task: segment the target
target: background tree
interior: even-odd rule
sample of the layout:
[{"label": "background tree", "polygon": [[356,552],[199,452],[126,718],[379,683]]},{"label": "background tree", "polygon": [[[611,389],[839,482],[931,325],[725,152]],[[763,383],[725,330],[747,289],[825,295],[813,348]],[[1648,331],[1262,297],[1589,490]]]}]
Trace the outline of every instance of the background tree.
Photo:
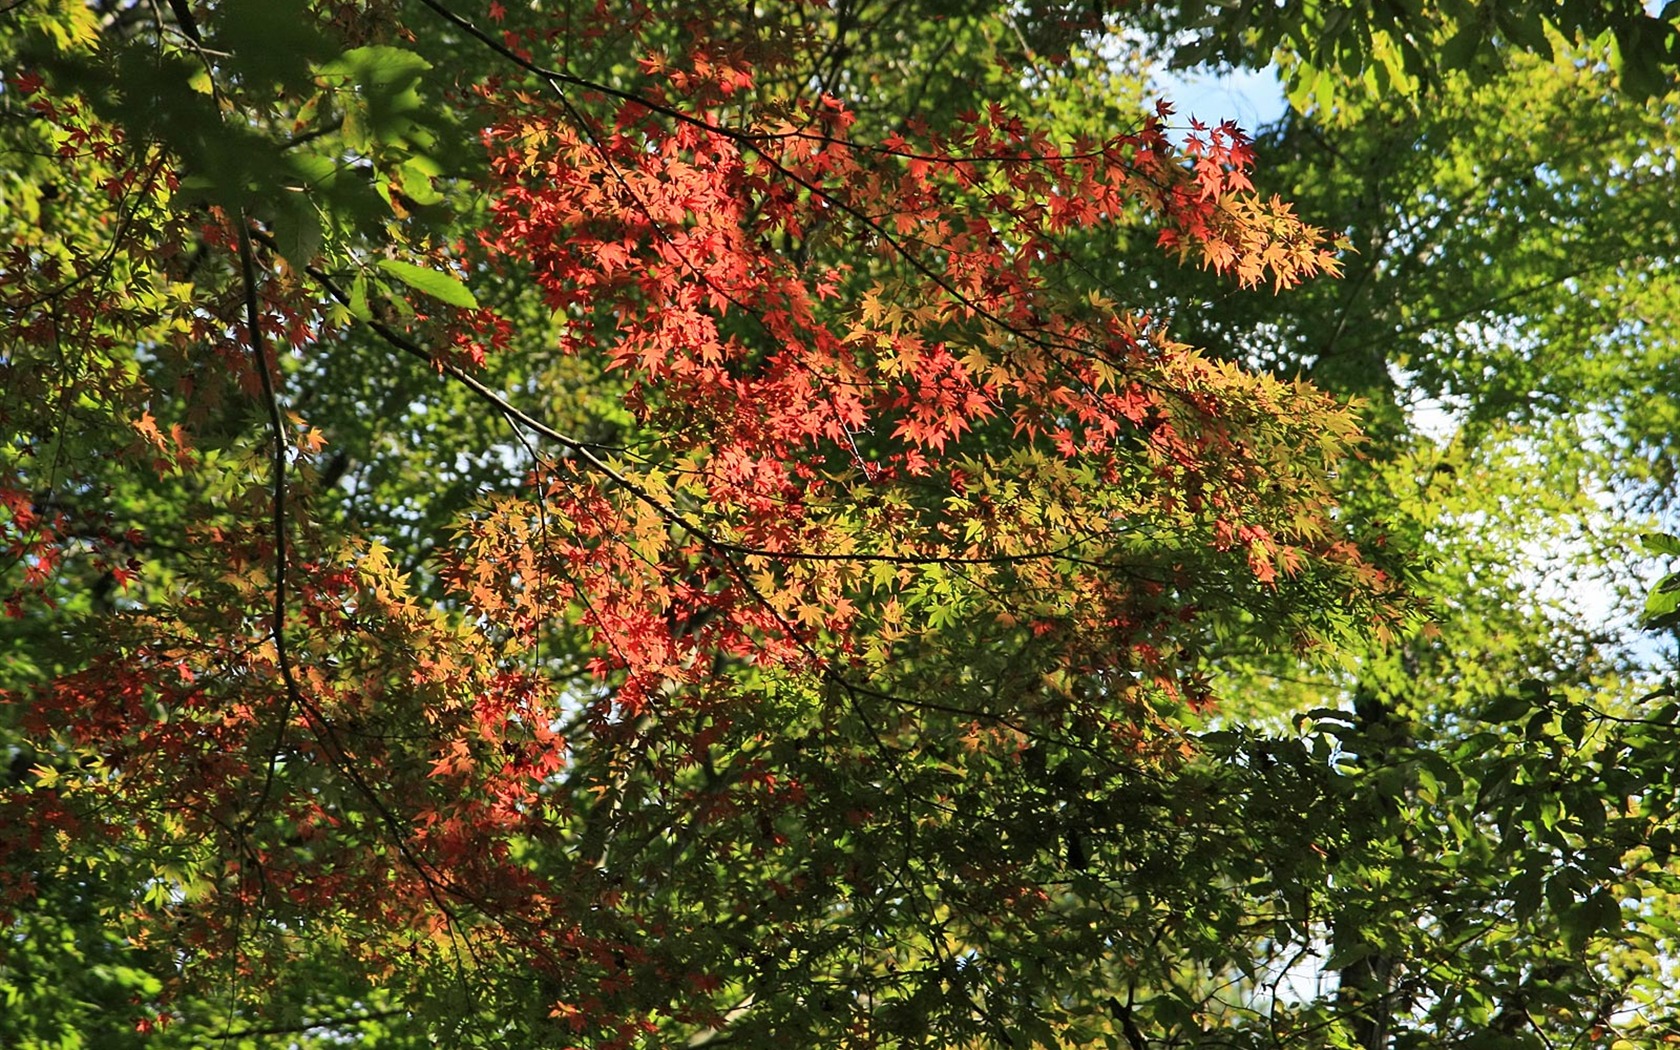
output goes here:
[{"label": "background tree", "polygon": [[[1381,864],[1348,881],[1394,893],[1398,907],[1377,924],[1367,890],[1353,890],[1331,924],[1345,1003],[1381,997],[1355,1035],[1367,1047],[1423,1039],[1583,1041],[1665,1037],[1674,1027],[1659,931],[1669,907],[1663,825],[1670,801],[1664,774],[1621,761],[1621,754],[1660,754],[1672,745],[1671,712],[1638,683],[1670,668],[1652,644],[1628,647],[1628,627],[1612,627],[1616,594],[1639,591],[1629,572],[1640,522],[1672,517],[1665,478],[1673,428],[1644,422],[1665,412],[1672,347],[1672,210],[1645,172],[1668,165],[1670,97],[1630,103],[1593,45],[1548,37],[1555,60],[1507,55],[1493,68],[1439,72],[1422,95],[1382,94],[1342,82],[1332,103],[1293,113],[1260,139],[1261,152],[1278,160],[1260,178],[1348,235],[1359,249],[1340,288],[1307,289],[1287,318],[1238,296],[1188,293],[1174,299],[1181,321],[1202,317],[1196,338],[1224,352],[1369,399],[1372,447],[1343,500],[1428,556],[1422,592],[1437,595],[1429,634],[1368,653],[1342,681],[1362,724],[1392,724],[1379,740],[1349,750],[1400,768],[1379,772],[1371,787],[1403,807],[1400,827],[1374,837]],[[1286,710],[1334,692],[1288,668],[1256,667],[1268,704]],[[1424,880],[1398,892],[1394,880],[1410,869]]]}]

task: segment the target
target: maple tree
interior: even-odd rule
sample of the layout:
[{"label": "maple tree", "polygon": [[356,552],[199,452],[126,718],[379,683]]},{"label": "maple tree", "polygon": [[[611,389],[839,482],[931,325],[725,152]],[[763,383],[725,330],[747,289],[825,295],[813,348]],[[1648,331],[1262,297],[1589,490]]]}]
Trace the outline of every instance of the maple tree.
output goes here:
[{"label": "maple tree", "polygon": [[[1348,977],[1400,954],[1446,967],[1430,937],[1509,967],[1537,999],[1601,979],[1571,962],[1623,921],[1613,885],[1652,884],[1651,864],[1601,849],[1557,879],[1518,835],[1488,848],[1480,827],[1535,827],[1576,849],[1590,818],[1658,858],[1663,811],[1613,812],[1601,799],[1655,780],[1672,748],[1639,718],[1583,750],[1584,707],[1503,664],[1486,687],[1529,732],[1506,748],[1444,707],[1437,732],[1335,709],[1336,681],[1318,677],[1305,734],[1242,723],[1252,668],[1298,667],[1323,653],[1365,663],[1364,698],[1416,674],[1394,539],[1355,530],[1396,450],[1361,443],[1352,407],[1258,356],[1280,301],[1310,309],[1342,286],[1275,293],[1341,265],[1334,240],[1250,185],[1252,148],[1228,125],[1168,136],[1164,110],[1092,106],[1080,86],[1113,74],[1086,49],[1084,7],[951,11],[943,4],[526,8],[232,1],[213,5],[25,4],[4,31],[7,235],[0,541],[7,545],[0,906],[13,934],[0,970],[23,1045],[72,1045],[92,1000],[134,1041],[605,1046],[801,1041],[853,1045],[1374,1045],[1400,991]],[[1501,1014],[1464,965],[1423,999],[1432,1038],[1475,1038]],[[1511,905],[1563,918],[1564,947],[1462,937]],[[1343,990],[1291,1003],[1269,966],[1320,945]],[[1198,271],[1216,283],[1224,327],[1197,310]],[[1507,786],[1566,782],[1561,810]],[[1418,903],[1440,893],[1459,911],[1420,924]]]},{"label": "maple tree", "polygon": [[[1385,616],[1386,582],[1328,514],[1327,476],[1355,436],[1351,416],[1318,392],[1201,358],[1151,318],[1057,292],[1058,236],[1092,222],[1154,222],[1162,246],[1242,281],[1287,285],[1334,264],[1328,243],[1281,206],[1245,196],[1249,152],[1231,128],[1209,129],[1181,151],[1150,117],[1122,137],[1055,142],[997,108],[861,139],[844,103],[767,86],[812,40],[699,12],[681,24],[630,8],[558,37],[426,4],[438,47],[479,46],[499,63],[482,81],[448,84],[398,20],[359,25],[342,11],[223,6],[199,23],[142,23],[126,41],[93,34],[82,8],[39,16],[23,38],[55,45],[8,82],[63,198],[102,213],[68,229],[47,221],[8,264],[11,373],[13,444],[6,483],[15,615],[45,631],[84,623],[82,642],[14,695],[22,744],[10,806],[6,897],[21,906],[49,873],[119,862],[135,894],[118,912],[139,951],[188,946],[178,985],[230,971],[251,996],[300,940],[372,975],[515,960],[539,987],[523,996],[549,1039],[623,1045],[668,1028],[771,1034],[783,1026],[870,1042],[919,1026],[956,1035],[1047,1028],[1045,982],[986,952],[1001,937],[1067,937],[1066,914],[1108,895],[1099,884],[1059,902],[1042,888],[1070,863],[1018,807],[1044,767],[1122,782],[1181,761],[1184,717],[1210,702],[1197,652],[1212,624],[1237,621],[1286,643]],[[452,529],[417,579],[393,561],[393,537],[313,513],[332,438],[307,415],[307,388],[371,333],[513,425],[494,442],[509,481],[442,510]],[[477,377],[530,342],[578,363],[577,396],[618,402],[595,436],[572,436]],[[446,140],[482,136],[481,200],[448,219]],[[179,513],[177,535],[119,516],[121,485]],[[282,59],[245,50],[251,18],[271,32],[298,18]],[[52,614],[94,573],[111,608]],[[560,63],[556,43],[603,52]]]}]

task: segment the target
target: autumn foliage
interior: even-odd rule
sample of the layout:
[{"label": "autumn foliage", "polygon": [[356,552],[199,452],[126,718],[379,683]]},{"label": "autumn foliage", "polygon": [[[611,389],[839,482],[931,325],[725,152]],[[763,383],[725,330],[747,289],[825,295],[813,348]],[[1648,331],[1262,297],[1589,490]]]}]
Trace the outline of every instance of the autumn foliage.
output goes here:
[{"label": "autumn foliage", "polygon": [[[841,99],[787,88],[806,43],[792,30],[755,37],[698,14],[678,29],[637,8],[598,8],[588,31],[474,22],[429,2],[416,7],[497,72],[448,84],[388,26],[312,3],[308,15],[345,58],[277,72],[280,111],[254,109],[259,74],[169,49],[180,77],[233,78],[196,114],[142,123],[86,71],[110,71],[67,14],[66,59],[8,73],[6,96],[31,112],[63,203],[5,254],[0,540],[8,615],[61,640],[4,694],[30,758],[0,799],[0,909],[28,909],[43,871],[121,869],[133,892],[114,919],[138,948],[169,946],[185,960],[160,1006],[224,972],[252,995],[307,944],[394,989],[447,969],[524,1002],[556,1045],[662,1045],[711,1028],[767,1036],[790,1025],[821,1045],[873,1045],[934,1028],[959,1041],[1058,1016],[1012,945],[1039,943],[1077,969],[1083,914],[1119,891],[1083,874],[1122,862],[1056,831],[1052,814],[1181,761],[1186,723],[1215,704],[1204,649],[1236,631],[1285,649],[1394,622],[1394,586],[1333,513],[1329,479],[1358,441],[1349,411],[1315,389],[1201,355],[1172,337],[1170,319],[1112,301],[1066,239],[1108,226],[1244,284],[1286,288],[1338,266],[1329,238],[1250,190],[1247,140],[1229,125],[1168,138],[1166,106],[1110,140],[1061,140],[1004,109],[868,128]],[[417,399],[445,390],[496,439],[507,480],[456,508],[446,534],[406,537],[360,523],[317,486],[335,450],[335,418],[313,415],[304,385],[369,346],[429,362]],[[385,213],[376,223],[332,212],[366,203],[324,174],[271,195],[213,139],[308,134],[337,115],[343,148],[372,158]],[[376,119],[434,90],[478,130],[480,175],[461,180],[422,160],[435,127]],[[604,400],[608,431],[579,434],[550,419],[547,398]],[[526,359],[588,377],[580,395],[546,393]],[[435,233],[420,221],[450,193],[484,198]],[[623,50],[612,74],[580,75],[588,48]]]}]

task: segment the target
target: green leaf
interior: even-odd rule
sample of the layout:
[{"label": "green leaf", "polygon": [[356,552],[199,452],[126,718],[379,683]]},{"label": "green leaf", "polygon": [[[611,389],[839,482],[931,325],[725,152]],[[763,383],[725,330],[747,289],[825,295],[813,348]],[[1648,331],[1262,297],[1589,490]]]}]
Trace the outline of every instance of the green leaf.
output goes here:
[{"label": "green leaf", "polygon": [[1561,719],[1562,731],[1575,747],[1579,747],[1584,737],[1586,721],[1584,715],[1579,709],[1571,708],[1564,713]]},{"label": "green leaf", "polygon": [[365,322],[371,320],[373,315],[369,305],[368,294],[368,280],[365,274],[358,274],[352,283],[348,309],[357,320]]},{"label": "green leaf", "polygon": [[418,156],[404,161],[399,167],[402,192],[418,205],[427,206],[439,203],[445,198],[434,187],[430,178],[437,173],[437,165],[429,158]]},{"label": "green leaf", "polygon": [[307,5],[299,0],[222,0],[215,12],[213,42],[232,57],[224,60],[232,71],[252,87],[264,87],[278,83],[295,90],[303,90],[309,83],[309,58],[327,51],[326,40],[316,28],[316,22]]},{"label": "green leaf", "polygon": [[421,56],[405,49],[384,45],[370,45],[349,50],[319,68],[319,74],[326,76],[346,76],[365,84],[389,84],[414,81],[425,71],[432,68],[432,64]]},{"label": "green leaf", "polygon": [[1666,533],[1646,533],[1639,537],[1642,544],[1650,554],[1659,555],[1680,556],[1680,538]]},{"label": "green leaf", "polygon": [[1672,88],[1671,68],[1665,69],[1665,59],[1669,54],[1670,38],[1676,31],[1671,25],[1650,16],[1640,16],[1616,29],[1616,59],[1612,63],[1620,75],[1622,89],[1631,99],[1644,100],[1664,93]]},{"label": "green leaf", "polygon": [[356,87],[359,100],[345,100],[345,139],[355,148],[377,152],[394,147],[424,148],[435,144],[435,136],[422,125],[428,111],[419,90],[422,74],[432,66],[426,59],[405,49],[376,45],[353,49],[317,69],[320,77],[349,79]]},{"label": "green leaf", "polygon": [[1680,607],[1680,574],[1671,574],[1661,579],[1647,596],[1644,612],[1647,627],[1653,629],[1661,629],[1672,624]]},{"label": "green leaf", "polygon": [[309,265],[320,251],[323,241],[323,230],[319,214],[306,193],[291,190],[280,195],[273,221],[275,241],[280,254],[296,269]]},{"label": "green leaf", "polygon": [[1543,899],[1544,871],[1536,866],[1526,870],[1514,880],[1511,886],[1512,900],[1515,913],[1519,919],[1528,919],[1536,913]]},{"label": "green leaf", "polygon": [[1021,1033],[1027,1037],[1030,1045],[1050,1048],[1058,1046],[1059,1042],[1053,1030],[1043,1018],[1035,1013],[1022,1018]]},{"label": "green leaf", "polygon": [[1474,21],[1467,21],[1459,29],[1442,47],[1440,54],[1442,64],[1449,68],[1468,69],[1479,51],[1482,41],[1481,25]]},{"label": "green leaf", "polygon": [[1532,709],[1532,702],[1527,696],[1518,694],[1504,694],[1494,699],[1485,706],[1480,713],[1480,719],[1493,724],[1502,724],[1515,722]]},{"label": "green leaf", "polygon": [[1369,957],[1377,950],[1371,945],[1363,942],[1360,942],[1335,950],[1324,963],[1324,970],[1341,970]]},{"label": "green leaf", "polygon": [[476,298],[463,282],[449,274],[393,260],[380,260],[378,265],[381,269],[410,287],[450,305],[474,310],[478,305]]}]

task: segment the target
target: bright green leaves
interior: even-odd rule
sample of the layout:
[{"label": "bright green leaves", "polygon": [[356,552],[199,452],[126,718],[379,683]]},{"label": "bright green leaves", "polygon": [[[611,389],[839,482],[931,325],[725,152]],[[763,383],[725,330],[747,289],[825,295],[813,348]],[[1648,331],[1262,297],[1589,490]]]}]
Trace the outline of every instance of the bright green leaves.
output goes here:
[{"label": "bright green leaves", "polygon": [[[329,132],[297,152],[311,156],[314,170],[289,218],[306,227],[313,220],[336,234],[336,239],[350,242],[377,229],[400,240],[407,238],[403,222],[445,200],[433,182],[446,171],[438,153],[455,129],[434,103],[424,97],[422,83],[432,64],[412,51],[385,45],[353,48],[315,66],[313,81],[322,89],[305,107],[318,129]],[[422,216],[435,223],[446,216],[429,210]],[[300,246],[307,247],[307,228]]]},{"label": "bright green leaves", "polygon": [[1680,67],[1680,30],[1674,3],[1654,17],[1633,0],[1570,0],[1550,5],[1500,3],[1496,0],[1447,0],[1366,6],[1339,0],[1294,5],[1194,4],[1184,7],[1175,22],[1193,35],[1173,56],[1178,66],[1223,62],[1255,67],[1279,60],[1288,76],[1290,100],[1301,112],[1313,107],[1324,118],[1336,109],[1395,94],[1414,97],[1463,74],[1481,83],[1505,69],[1514,57],[1536,55],[1549,60],[1557,49],[1583,45],[1605,54],[1624,94],[1639,102],[1668,92]]},{"label": "bright green leaves", "polygon": [[417,155],[403,159],[392,177],[381,195],[390,198],[395,192],[424,208],[444,202],[445,197],[436,187],[433,180],[444,174],[441,165],[430,156]]},{"label": "bright green leaves", "polygon": [[[1680,572],[1670,571],[1661,577],[1652,587],[1648,594],[1644,608],[1645,626],[1651,630],[1669,630],[1680,626]],[[1652,533],[1641,537],[1648,553],[1661,556],[1680,556],[1680,538],[1668,534]]]},{"label": "bright green leaves", "polygon": [[[449,274],[389,259],[383,259],[378,262],[379,268],[411,288],[453,306],[470,309],[478,307],[477,301],[468,287],[457,278]],[[362,300],[365,310],[365,294]]]},{"label": "bright green leaves", "polygon": [[186,200],[253,216],[269,226],[275,246],[295,270],[371,237],[407,240],[414,233],[422,237],[446,217],[439,181],[471,155],[472,136],[438,106],[437,85],[425,83],[433,64],[412,50],[382,44],[343,48],[311,4],[298,0],[230,0],[204,12],[205,50],[181,44],[179,35],[135,34],[103,42],[98,49],[57,48],[37,56],[61,93],[81,92],[100,116],[125,129],[132,144],[152,143],[172,159]]},{"label": "bright green leaves", "polygon": [[7,12],[10,16],[20,20],[21,26],[41,32],[53,45],[62,50],[91,50],[98,46],[100,35],[99,16],[94,9],[78,0],[50,0],[44,13],[37,4],[20,5],[20,9]]},{"label": "bright green leaves", "polygon": [[439,79],[432,62],[414,51],[387,45],[370,45],[352,49],[317,67],[316,80],[326,91],[319,104],[320,120],[337,119],[337,134],[329,137],[356,156],[362,187],[370,187],[385,206],[369,213],[365,200],[346,198],[347,219],[363,224],[383,218],[388,230],[400,227],[419,238],[446,227],[451,216],[445,182],[481,165],[480,155],[472,148],[472,131],[461,123],[462,113],[439,105]]},{"label": "bright green leaves", "polygon": [[425,150],[436,143],[435,121],[420,91],[421,80],[432,64],[413,51],[382,45],[354,48],[319,67],[317,77],[335,91],[343,122],[341,132],[345,145],[360,154],[381,159],[425,157]]}]

